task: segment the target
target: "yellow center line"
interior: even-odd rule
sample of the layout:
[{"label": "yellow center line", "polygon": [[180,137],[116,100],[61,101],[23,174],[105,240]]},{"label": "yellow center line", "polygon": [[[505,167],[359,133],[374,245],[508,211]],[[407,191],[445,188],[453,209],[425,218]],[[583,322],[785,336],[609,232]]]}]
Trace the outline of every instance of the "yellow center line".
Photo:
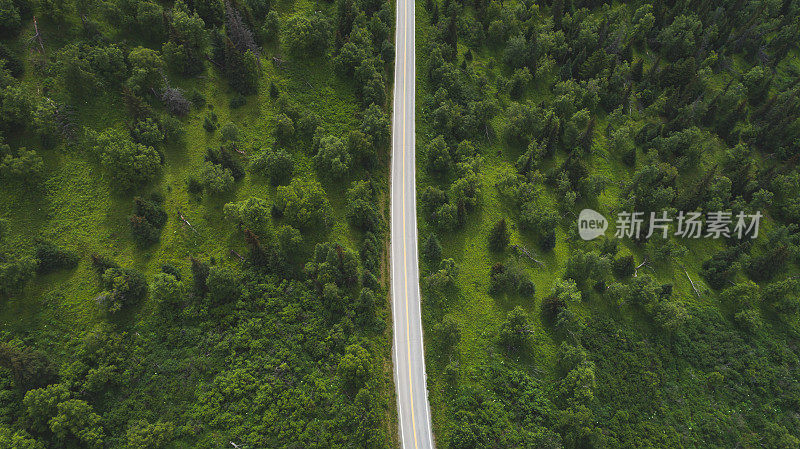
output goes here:
[{"label": "yellow center line", "polygon": [[[406,191],[405,187],[406,177],[406,115],[407,98],[406,96],[407,78],[407,41],[403,45],[403,70],[402,74],[403,80],[402,111],[403,116],[402,121],[402,178],[403,182],[402,195],[403,262],[405,307],[406,317],[406,337],[408,361],[409,391],[411,413],[412,429],[414,440],[414,447],[418,448],[417,435],[414,414],[413,385],[412,380],[411,359],[410,336],[410,329],[408,309],[408,286],[407,253],[406,214]],[[408,32],[407,23],[407,13],[408,9],[406,5],[404,8],[404,26]]]}]

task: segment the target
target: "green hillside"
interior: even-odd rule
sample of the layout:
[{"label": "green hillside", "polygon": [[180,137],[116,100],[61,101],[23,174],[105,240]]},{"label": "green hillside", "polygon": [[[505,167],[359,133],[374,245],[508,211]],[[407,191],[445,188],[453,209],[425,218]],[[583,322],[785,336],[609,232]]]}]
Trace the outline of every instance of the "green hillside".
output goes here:
[{"label": "green hillside", "polygon": [[393,446],[395,420],[390,354],[391,324],[387,292],[386,225],[382,219],[388,207],[389,119],[394,13],[391,2],[220,0],[159,1],[0,0],[0,448],[163,448],[352,447],[375,448]]},{"label": "green hillside", "polygon": [[[719,2],[485,1],[463,2],[431,0],[417,3],[418,196],[423,299],[430,396],[438,448],[663,448],[800,447],[798,344],[800,235],[798,149],[800,139],[800,61],[797,50],[800,10],[795,2]],[[758,238],[675,237],[678,212],[731,212],[733,231],[738,213],[762,214]],[[598,211],[612,222],[604,237],[585,242],[578,234],[578,213],[586,207]],[[646,217],[641,238],[614,237],[618,213],[635,211]],[[650,211],[673,219],[667,240],[659,232],[647,239]]]}]

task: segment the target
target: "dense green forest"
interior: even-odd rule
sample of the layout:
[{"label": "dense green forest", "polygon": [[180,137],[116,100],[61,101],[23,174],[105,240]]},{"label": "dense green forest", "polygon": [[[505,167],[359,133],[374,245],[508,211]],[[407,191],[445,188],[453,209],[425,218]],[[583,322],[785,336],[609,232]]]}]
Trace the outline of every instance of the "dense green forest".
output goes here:
[{"label": "dense green forest", "polygon": [[387,293],[387,237],[389,121],[394,15],[393,3],[379,0],[108,0],[0,0],[0,448],[246,448],[388,447],[395,445],[395,411],[390,358],[391,325]]},{"label": "dense green forest", "polygon": [[[791,0],[663,1],[606,2],[593,0],[426,0],[417,2],[418,207],[424,319],[432,415],[439,448],[800,448],[800,268],[800,47],[800,3]],[[612,228],[601,238],[586,242],[578,236],[577,216],[588,207],[611,219],[621,212],[729,211],[764,214],[758,238],[615,238]]]}]

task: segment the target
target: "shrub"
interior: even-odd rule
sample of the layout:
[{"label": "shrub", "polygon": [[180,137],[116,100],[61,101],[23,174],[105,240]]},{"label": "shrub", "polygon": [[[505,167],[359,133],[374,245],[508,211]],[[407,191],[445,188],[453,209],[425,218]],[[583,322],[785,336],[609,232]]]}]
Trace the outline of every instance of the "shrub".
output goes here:
[{"label": "shrub", "polygon": [[149,117],[145,119],[138,121],[131,130],[131,137],[136,142],[146,146],[155,147],[164,142],[164,133],[159,126],[158,122],[152,118]]},{"label": "shrub", "polygon": [[529,277],[522,264],[516,259],[514,259],[506,266],[501,263],[496,263],[490,270],[490,293],[513,292],[525,296],[533,296],[535,293],[535,286]]},{"label": "shrub", "polygon": [[171,40],[163,45],[164,56],[171,69],[186,75],[196,75],[204,70],[203,61],[207,44],[207,35],[204,21],[195,12],[192,16],[185,8],[172,8]]},{"label": "shrub", "polygon": [[239,130],[237,126],[232,122],[228,122],[221,128],[220,132],[221,138],[223,142],[237,142],[239,139]]},{"label": "shrub", "polygon": [[266,149],[255,158],[251,164],[251,170],[266,177],[272,185],[279,185],[286,184],[292,177],[294,170],[294,160],[290,154],[284,150],[278,150]]},{"label": "shrub", "polygon": [[332,223],[332,212],[330,203],[324,190],[319,182],[309,179],[294,178],[288,186],[281,186],[277,188],[277,195],[275,207],[286,219],[289,224],[301,230],[327,230]]},{"label": "shrub", "polygon": [[205,97],[201,92],[196,89],[192,89],[192,90],[189,94],[189,99],[192,105],[199,109],[206,105],[206,101],[207,101]]},{"label": "shrub", "polygon": [[290,143],[295,133],[294,121],[287,115],[282,113],[276,117],[276,125],[275,132],[276,138],[279,142],[284,143]]},{"label": "shrub", "polygon": [[42,353],[23,345],[13,344],[2,342],[0,345],[0,367],[10,371],[16,385],[21,390],[25,392],[35,388],[39,388],[54,382],[57,378],[57,367],[53,365],[53,360]]},{"label": "shrub", "polygon": [[202,182],[197,178],[191,175],[187,180],[187,190],[190,194],[195,195],[199,195],[204,191],[204,186]]},{"label": "shrub", "polygon": [[143,247],[149,246],[159,240],[161,231],[167,220],[167,214],[163,206],[163,198],[154,195],[146,199],[139,197],[134,198],[134,211],[129,220],[131,225],[134,241],[139,245]]},{"label": "shrub", "polygon": [[151,295],[152,299],[159,303],[160,307],[167,309],[173,307],[182,305],[186,298],[186,289],[180,279],[172,274],[163,272],[155,275],[151,288]]},{"label": "shrub", "polygon": [[10,134],[26,129],[31,120],[33,103],[30,94],[19,85],[0,88],[0,131]]},{"label": "shrub", "polygon": [[85,401],[77,399],[70,399],[57,404],[57,413],[49,422],[50,429],[59,441],[79,441],[82,446],[91,449],[99,449],[103,447],[105,437],[100,416],[94,412],[92,406]]},{"label": "shrub", "polygon": [[219,305],[236,301],[241,294],[240,279],[228,268],[214,266],[210,268],[206,283],[208,290],[208,298],[212,305]]},{"label": "shrub", "polygon": [[[10,151],[4,153],[2,144],[0,146],[0,175],[0,179],[30,183],[36,180],[41,175],[44,166],[43,159],[34,151],[21,147],[14,156]],[[6,150],[9,147],[5,146]]]},{"label": "shrub", "polygon": [[346,195],[347,200],[346,213],[347,218],[351,225],[363,231],[377,231],[380,224],[380,216],[374,205],[376,201],[376,198],[369,182],[361,180],[353,182]]},{"label": "shrub", "polygon": [[230,170],[212,162],[206,162],[203,168],[200,181],[205,191],[213,195],[220,195],[228,193],[232,191],[234,186],[234,178]]},{"label": "shrub", "polygon": [[154,179],[160,170],[161,158],[154,148],[133,142],[114,129],[108,129],[96,137],[95,149],[100,155],[103,166],[110,172],[112,186],[120,190],[129,190],[134,187],[144,184]]},{"label": "shrub", "polygon": [[203,126],[206,131],[211,132],[215,131],[218,127],[218,120],[217,116],[213,111],[209,111],[204,118]]},{"label": "shrub", "polygon": [[[208,148],[205,157],[205,161],[217,164],[230,171],[233,178],[237,181],[244,177],[245,171],[243,164],[234,153],[235,146],[235,142],[224,138],[225,142],[219,149]],[[238,131],[233,131],[229,129],[227,132],[227,139],[234,137],[238,138]]]},{"label": "shrub", "polygon": [[128,57],[131,65],[131,75],[127,82],[128,87],[140,96],[149,94],[152,90],[159,91],[164,82],[164,72],[165,64],[159,53],[151,49],[140,47],[132,49]]},{"label": "shrub", "polygon": [[226,203],[224,207],[224,214],[227,220],[245,228],[261,236],[265,236],[269,228],[270,206],[265,200],[258,198],[252,197],[243,201]]},{"label": "shrub", "polygon": [[191,107],[190,101],[185,97],[184,92],[180,89],[167,86],[162,90],[161,99],[169,113],[173,115],[182,117],[188,115]]},{"label": "shrub", "polygon": [[79,259],[78,255],[72,252],[59,248],[50,242],[40,241],[35,246],[35,258],[38,262],[37,268],[37,272],[41,274],[49,273],[60,269],[73,268],[78,264]]},{"label": "shrub", "polygon": [[509,235],[505,219],[500,219],[495,225],[490,232],[488,238],[489,246],[492,251],[499,252],[505,250],[509,243]]},{"label": "shrub", "polygon": [[442,248],[440,243],[438,239],[434,233],[431,233],[426,239],[421,252],[424,259],[429,265],[434,266],[440,262],[442,258]]},{"label": "shrub", "polygon": [[13,295],[19,293],[34,275],[36,270],[37,265],[34,259],[27,257],[22,257],[7,261],[0,257],[0,297]]},{"label": "shrub", "polygon": [[634,256],[629,254],[625,256],[621,256],[613,260],[612,265],[611,263],[612,271],[619,277],[628,277],[633,275],[635,271],[635,265]]},{"label": "shrub", "polygon": [[335,178],[341,178],[350,170],[351,157],[343,141],[335,136],[327,136],[320,139],[317,154],[312,158],[315,168],[323,173]]},{"label": "shrub", "polygon": [[338,371],[346,388],[353,390],[359,389],[371,376],[372,369],[371,366],[371,358],[368,351],[358,344],[346,346],[345,353],[341,358],[338,365]]},{"label": "shrub", "polygon": [[516,307],[507,313],[506,319],[501,324],[499,334],[499,340],[500,344],[510,350],[515,350],[520,349],[526,345],[530,340],[532,332],[529,315],[519,306]]},{"label": "shrub", "polygon": [[251,50],[241,53],[234,49],[226,49],[226,73],[231,86],[239,95],[250,95],[257,93],[261,69],[259,60],[255,53]]},{"label": "shrub", "polygon": [[265,42],[272,43],[277,42],[280,34],[280,20],[278,15],[275,10],[271,10],[267,15],[264,22],[261,32],[262,37]]},{"label": "shrub", "polygon": [[168,447],[168,444],[174,439],[175,427],[171,422],[159,422],[151,424],[144,420],[138,420],[130,423],[126,433],[127,448],[132,449],[154,449]]},{"label": "shrub", "polygon": [[316,14],[310,17],[297,15],[290,17],[287,23],[288,31],[287,33],[289,50],[296,56],[301,56],[310,55],[319,56],[327,52],[331,34],[328,22],[322,14]]},{"label": "shrub", "polygon": [[105,312],[113,314],[133,305],[138,303],[146,297],[148,290],[148,285],[143,275],[135,270],[115,267],[106,269],[101,278],[101,284],[105,290],[97,297],[97,302]]},{"label": "shrub", "polygon": [[445,352],[451,351],[459,342],[461,338],[461,334],[457,322],[452,316],[448,314],[443,317],[441,321],[434,325],[433,329],[433,333],[437,340],[442,351]]}]

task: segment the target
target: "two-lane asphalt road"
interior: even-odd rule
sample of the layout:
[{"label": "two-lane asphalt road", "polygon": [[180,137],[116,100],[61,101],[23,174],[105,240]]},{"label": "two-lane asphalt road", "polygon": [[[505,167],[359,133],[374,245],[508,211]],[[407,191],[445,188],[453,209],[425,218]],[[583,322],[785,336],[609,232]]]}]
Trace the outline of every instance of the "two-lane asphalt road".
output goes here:
[{"label": "two-lane asphalt road", "polygon": [[403,449],[433,449],[433,442],[426,379],[422,331],[417,246],[417,234],[415,174],[415,21],[414,0],[397,0],[393,118],[391,216],[391,242],[392,298],[394,337],[393,346],[394,374],[397,396],[400,438]]}]

